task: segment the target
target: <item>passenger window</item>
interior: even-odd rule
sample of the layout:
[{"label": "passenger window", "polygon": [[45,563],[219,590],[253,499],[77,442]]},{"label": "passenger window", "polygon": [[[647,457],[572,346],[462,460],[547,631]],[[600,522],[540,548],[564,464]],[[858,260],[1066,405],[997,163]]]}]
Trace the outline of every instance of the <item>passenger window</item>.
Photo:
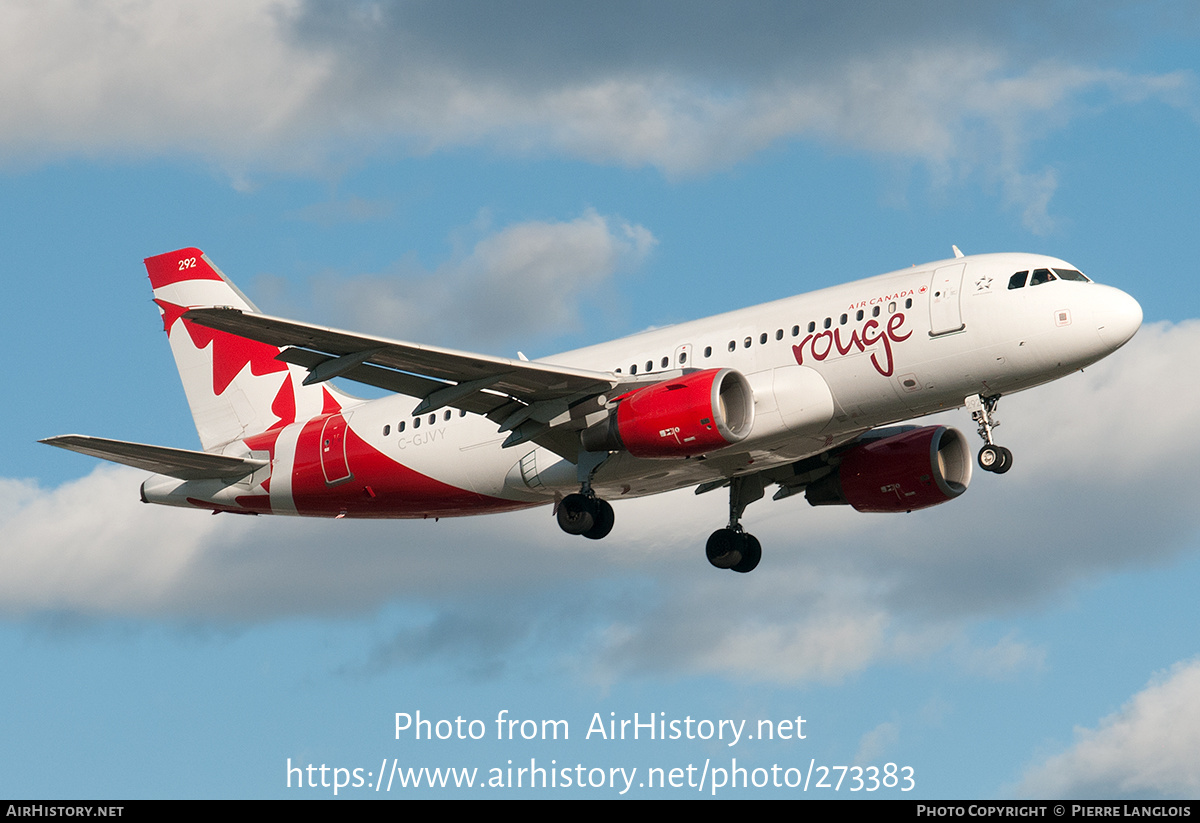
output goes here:
[{"label": "passenger window", "polygon": [[413,425],[415,429],[419,428],[421,423],[421,418],[417,417],[413,419]]},{"label": "passenger window", "polygon": [[830,329],[832,322],[830,317],[824,318],[824,323],[823,325],[824,329]]},{"label": "passenger window", "polygon": [[428,421],[430,425],[433,425],[436,421],[436,413],[430,413]]},{"label": "passenger window", "polygon": [[912,305],[912,300],[913,299],[910,298],[906,299],[905,304],[906,309],[911,309]]},{"label": "passenger window", "polygon": [[1011,276],[1009,281],[1008,288],[1010,290],[1018,289],[1024,287],[1028,274],[1028,270],[1018,272]]},{"label": "passenger window", "polygon": [[630,374],[632,375],[636,375],[637,373],[637,366],[638,365],[634,364],[630,366]]},{"label": "passenger window", "polygon": [[446,410],[444,414],[444,418],[445,422],[450,420],[452,415],[452,411],[450,410]]},{"label": "passenger window", "polygon": [[646,363],[645,370],[647,373],[652,372],[653,366],[653,361],[647,361]]},{"label": "passenger window", "polygon": [[888,308],[888,314],[894,314],[897,308],[897,304],[894,301],[889,303]]},{"label": "passenger window", "polygon": [[390,433],[390,425],[385,425],[383,428],[383,436],[387,437]]},{"label": "passenger window", "polygon": [[685,351],[680,353],[679,358],[679,362],[681,365],[686,363],[687,357],[687,352]]},{"label": "passenger window", "polygon": [[783,329],[778,329],[776,333],[776,340],[782,340],[784,333]]},{"label": "passenger window", "polygon": [[816,325],[815,321],[810,321],[807,329],[809,333],[815,332]]},{"label": "passenger window", "polygon": [[863,320],[864,316],[864,311],[860,309],[856,313],[856,320],[859,321]]},{"label": "passenger window", "polygon": [[728,345],[728,351],[730,352],[734,352],[736,348],[736,342],[732,340],[731,340]]},{"label": "passenger window", "polygon": [[752,344],[752,338],[748,336],[744,340],[744,346],[745,348],[749,348]]},{"label": "passenger window", "polygon": [[796,325],[792,327],[792,337],[798,337],[800,332],[800,326]]},{"label": "passenger window", "polygon": [[872,317],[878,317],[880,313],[880,307],[877,305],[873,308],[872,313]]},{"label": "passenger window", "polygon": [[845,325],[848,319],[848,315],[844,313],[840,315],[839,321],[839,325]]},{"label": "passenger window", "polygon": [[707,346],[706,348],[705,346],[704,354],[705,358],[707,358],[711,357],[712,351],[712,350],[711,346]]},{"label": "passenger window", "polygon": [[[669,364],[669,358],[664,356],[661,360],[661,367],[665,369]],[[682,354],[681,356],[681,363],[682,361]]]},{"label": "passenger window", "polygon": [[401,433],[405,431],[406,425],[406,421],[400,421],[397,427],[397,431]]}]

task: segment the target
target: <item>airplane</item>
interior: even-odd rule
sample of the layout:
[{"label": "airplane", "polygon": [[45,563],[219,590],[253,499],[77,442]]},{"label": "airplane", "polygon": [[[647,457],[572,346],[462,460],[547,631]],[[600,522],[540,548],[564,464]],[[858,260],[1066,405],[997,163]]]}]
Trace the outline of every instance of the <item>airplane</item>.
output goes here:
[{"label": "airplane", "polygon": [[[1001,475],[1013,467],[1013,453],[993,440],[999,398],[1066,376],[1107,356],[1131,339],[1142,323],[1142,307],[1127,293],[1095,282],[1061,259],[1035,254],[964,254],[955,245],[954,257],[536,360],[499,358],[321,327],[262,314],[200,249],[186,248],[144,260],[203,450],[188,450],[76,435],[52,437],[40,442],[153,472],[140,488],[142,502],[219,512],[342,518],[437,518],[507,511],[549,504],[563,532],[595,540],[608,536],[615,523],[611,502],[694,486],[697,494],[729,488],[728,522],[706,542],[706,557],[714,567],[750,573],[762,559],[761,543],[740,525],[745,509],[774,484],[776,501],[802,492],[811,505],[849,505],[862,512],[909,512],[958,498],[971,482],[973,460],[966,435],[949,426],[900,424],[927,414],[966,407],[984,443],[976,457],[980,468]],[[329,382],[336,377],[389,391],[377,399],[359,400]]]}]

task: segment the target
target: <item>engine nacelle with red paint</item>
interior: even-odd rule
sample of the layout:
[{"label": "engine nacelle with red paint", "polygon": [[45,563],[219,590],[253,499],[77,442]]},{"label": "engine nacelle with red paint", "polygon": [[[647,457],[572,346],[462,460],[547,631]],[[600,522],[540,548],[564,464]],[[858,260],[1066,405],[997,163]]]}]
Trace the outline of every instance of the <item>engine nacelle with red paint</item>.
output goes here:
[{"label": "engine nacelle with red paint", "polygon": [[811,505],[828,505],[849,504],[859,512],[900,512],[925,508],[945,502],[962,494],[967,488],[971,477],[973,461],[966,438],[958,430],[941,426],[928,426],[853,446],[841,455],[841,463],[833,473],[809,485],[806,490],[806,497]]},{"label": "engine nacelle with red paint", "polygon": [[589,451],[624,450],[639,458],[678,458],[704,454],[743,440],[752,429],[754,416],[753,391],[745,377],[732,369],[709,369],[666,380],[631,393],[620,399],[616,409],[608,418],[582,432],[582,445]]}]

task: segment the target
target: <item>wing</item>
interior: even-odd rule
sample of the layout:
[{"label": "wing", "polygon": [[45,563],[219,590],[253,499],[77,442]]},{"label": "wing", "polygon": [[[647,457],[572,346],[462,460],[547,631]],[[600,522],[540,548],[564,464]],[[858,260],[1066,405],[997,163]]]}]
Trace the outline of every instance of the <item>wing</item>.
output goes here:
[{"label": "wing", "polygon": [[62,435],[41,440],[42,443],[152,472],[185,480],[198,479],[240,479],[267,465],[268,461],[157,446],[79,435]]},{"label": "wing", "polygon": [[[855,446],[865,445],[913,431],[919,427],[912,425],[902,425],[849,432],[839,437],[825,450],[790,463],[755,472],[745,473],[742,477],[759,477],[764,488],[771,484],[778,484],[779,488],[773,496],[773,500],[780,500],[805,491],[808,486],[836,472],[844,453]],[[694,491],[698,495],[729,486],[733,480],[732,476],[700,484]]]},{"label": "wing", "polygon": [[507,447],[532,440],[574,461],[580,449],[577,431],[603,418],[609,397],[630,387],[666,379],[671,374],[659,373],[650,380],[530,361],[506,359],[352,333],[224,307],[190,309],[183,316],[194,323],[285,349],[277,359],[309,369],[305,384],[341,377],[421,399],[412,413],[418,415],[448,406],[487,416],[499,425],[499,432],[511,432],[503,445]]}]

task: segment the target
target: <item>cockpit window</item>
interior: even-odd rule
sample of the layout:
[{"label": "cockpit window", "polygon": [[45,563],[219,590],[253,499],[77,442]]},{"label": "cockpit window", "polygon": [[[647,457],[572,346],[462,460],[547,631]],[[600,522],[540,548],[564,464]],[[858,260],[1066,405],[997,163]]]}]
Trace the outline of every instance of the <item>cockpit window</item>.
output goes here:
[{"label": "cockpit window", "polygon": [[1010,290],[1022,288],[1025,284],[1028,274],[1028,270],[1018,272],[1011,276],[1009,281],[1008,288]]},{"label": "cockpit window", "polygon": [[1033,271],[1029,284],[1031,286],[1040,285],[1057,279],[1053,273],[1048,269],[1037,269]]},{"label": "cockpit window", "polygon": [[1057,274],[1059,278],[1063,280],[1085,282],[1091,282],[1090,279],[1077,270],[1056,268],[1052,270]]}]

